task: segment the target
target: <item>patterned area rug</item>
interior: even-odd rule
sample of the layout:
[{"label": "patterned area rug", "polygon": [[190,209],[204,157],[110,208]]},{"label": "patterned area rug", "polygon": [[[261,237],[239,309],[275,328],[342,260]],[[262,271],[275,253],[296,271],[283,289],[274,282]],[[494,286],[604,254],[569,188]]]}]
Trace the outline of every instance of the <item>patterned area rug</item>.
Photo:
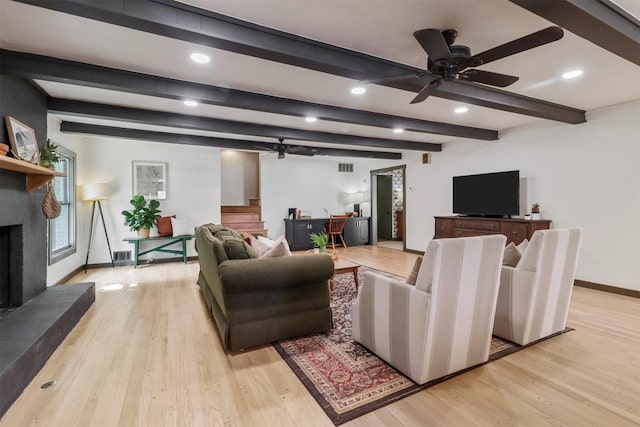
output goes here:
[{"label": "patterned area rug", "polygon": [[[336,275],[331,305],[334,324],[333,330],[329,333],[282,341],[273,345],[336,426],[455,376],[465,371],[459,372],[419,386],[384,362],[351,338],[351,309],[356,297],[355,285],[352,274]],[[489,361],[495,360],[525,347],[493,337],[491,345]],[[364,271],[372,271],[389,277],[401,279],[394,275],[362,266],[359,270],[359,283],[363,284]]]}]

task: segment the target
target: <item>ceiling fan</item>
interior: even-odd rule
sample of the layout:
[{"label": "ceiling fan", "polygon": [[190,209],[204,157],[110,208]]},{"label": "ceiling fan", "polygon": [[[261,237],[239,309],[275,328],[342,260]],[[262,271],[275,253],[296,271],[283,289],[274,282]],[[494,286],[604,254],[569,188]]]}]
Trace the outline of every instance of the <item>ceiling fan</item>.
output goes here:
[{"label": "ceiling fan", "polygon": [[278,138],[279,143],[273,144],[273,148],[255,147],[257,148],[278,153],[278,159],[284,159],[286,154],[292,154],[308,156],[314,156],[317,150],[316,149],[303,146],[300,146],[284,144],[284,138]]},{"label": "ceiling fan", "polygon": [[472,56],[469,47],[462,45],[454,45],[458,32],[453,29],[442,30],[436,29],[425,29],[416,31],[412,34],[428,55],[427,72],[402,75],[361,81],[361,84],[381,83],[391,81],[420,77],[427,77],[431,79],[411,102],[411,104],[422,102],[445,81],[465,80],[500,87],[506,87],[516,82],[520,77],[475,69],[475,67],[543,45],[561,39],[563,35],[562,27],[552,26],[509,42]]}]

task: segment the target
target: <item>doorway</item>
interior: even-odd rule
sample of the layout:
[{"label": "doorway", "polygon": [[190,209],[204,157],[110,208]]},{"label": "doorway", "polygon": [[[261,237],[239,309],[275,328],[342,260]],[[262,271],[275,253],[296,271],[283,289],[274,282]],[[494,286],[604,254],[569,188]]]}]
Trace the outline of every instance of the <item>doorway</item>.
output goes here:
[{"label": "doorway", "polygon": [[405,175],[406,165],[402,165],[388,168],[370,171],[372,188],[371,200],[372,226],[371,244],[406,251],[405,232],[406,217],[405,212]]}]

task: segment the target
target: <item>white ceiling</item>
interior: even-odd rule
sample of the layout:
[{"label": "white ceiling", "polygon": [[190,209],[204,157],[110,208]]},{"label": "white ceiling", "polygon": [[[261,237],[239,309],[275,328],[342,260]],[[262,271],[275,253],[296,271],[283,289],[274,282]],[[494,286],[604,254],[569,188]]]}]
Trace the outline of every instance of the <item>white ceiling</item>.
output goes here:
[{"label": "white ceiling", "polygon": [[[467,114],[454,114],[453,109],[461,103],[434,97],[415,105],[408,104],[416,94],[373,84],[363,96],[350,95],[349,89],[356,84],[354,80],[220,50],[6,0],[0,0],[0,46],[4,49],[44,55],[184,80],[295,99],[421,119],[498,130],[504,130],[544,120],[538,118],[471,105]],[[426,68],[426,55],[412,35],[415,30],[426,28],[455,28],[460,32],[455,44],[465,44],[477,53],[544,28],[553,24],[505,0],[194,0],[188,4],[298,35],[413,66]],[[480,69],[519,76],[520,80],[504,90],[589,111],[640,98],[640,67],[605,50],[565,30],[565,36],[559,41],[488,64]],[[324,121],[309,124],[299,117],[207,105],[190,108],[175,100],[38,80],[37,84],[53,97],[304,129],[422,142],[453,143],[461,138],[412,132],[395,135],[390,130],[375,127]],[[209,64],[199,65],[190,61],[189,54],[202,51],[213,59]],[[584,75],[572,80],[562,80],[559,75],[572,69],[583,69]],[[149,129],[140,125],[110,122],[114,126]],[[88,123],[97,121],[65,116],[60,119]],[[203,134],[182,129],[163,129],[169,132]],[[274,139],[247,136],[247,139],[270,141]],[[238,138],[243,135],[221,135]]]}]

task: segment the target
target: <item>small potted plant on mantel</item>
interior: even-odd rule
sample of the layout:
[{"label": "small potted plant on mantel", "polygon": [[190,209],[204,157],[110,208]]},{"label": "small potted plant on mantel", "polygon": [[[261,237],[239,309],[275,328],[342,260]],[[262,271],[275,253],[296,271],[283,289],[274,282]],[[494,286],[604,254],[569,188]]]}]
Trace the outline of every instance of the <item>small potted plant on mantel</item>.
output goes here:
[{"label": "small potted plant on mantel", "polygon": [[319,248],[319,252],[324,253],[326,253],[326,248],[328,243],[329,237],[329,235],[323,232],[321,233],[312,233],[309,235],[311,240],[314,244],[316,246]]},{"label": "small potted plant on mantel", "polygon": [[139,237],[148,238],[150,233],[150,228],[157,224],[157,220],[161,211],[158,209],[160,204],[158,200],[151,200],[148,205],[143,195],[135,195],[130,202],[133,205],[134,209],[130,211],[124,210],[121,212],[125,217],[124,225],[128,226],[133,231],[137,231]]},{"label": "small potted plant on mantel", "polygon": [[50,139],[47,139],[46,145],[42,149],[40,153],[40,160],[39,164],[44,167],[48,168],[53,169],[55,164],[61,160],[57,151],[58,146],[53,143]]},{"label": "small potted plant on mantel", "polygon": [[532,218],[534,220],[539,220],[540,218],[540,205],[537,203],[533,203],[531,208]]}]

